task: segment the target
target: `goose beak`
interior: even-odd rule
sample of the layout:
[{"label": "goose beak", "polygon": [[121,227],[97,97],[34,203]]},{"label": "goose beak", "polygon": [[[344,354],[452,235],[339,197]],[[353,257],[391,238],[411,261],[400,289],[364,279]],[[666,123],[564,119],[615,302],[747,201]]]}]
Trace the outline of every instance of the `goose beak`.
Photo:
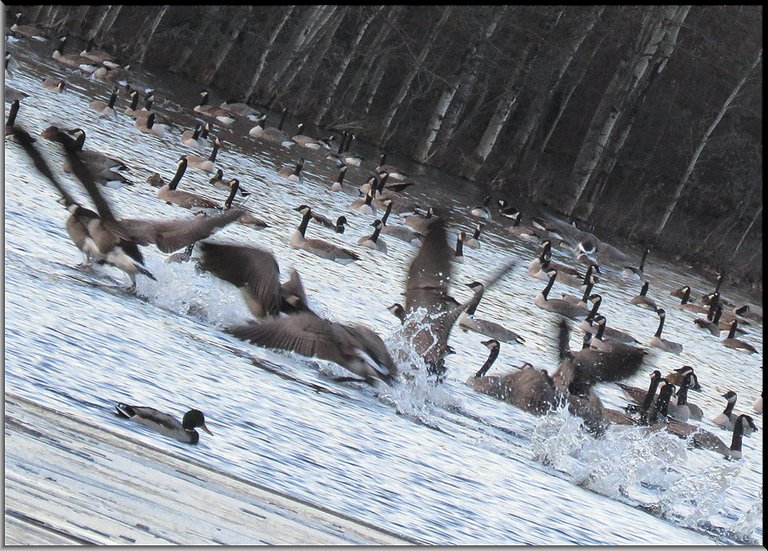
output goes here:
[{"label": "goose beak", "polygon": [[205,424],[203,424],[199,427],[203,430],[208,434],[211,436],[213,436],[213,433],[209,430]]}]

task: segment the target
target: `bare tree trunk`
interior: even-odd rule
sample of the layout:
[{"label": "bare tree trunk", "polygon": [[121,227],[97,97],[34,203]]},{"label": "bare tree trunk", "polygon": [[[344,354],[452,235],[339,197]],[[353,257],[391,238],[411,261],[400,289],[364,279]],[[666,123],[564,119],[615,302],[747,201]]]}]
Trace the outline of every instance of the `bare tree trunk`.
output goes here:
[{"label": "bare tree trunk", "polygon": [[379,56],[379,61],[369,84],[366,101],[362,111],[363,117],[367,117],[374,99],[378,92],[379,87],[382,81],[388,65],[389,58],[383,56]]},{"label": "bare tree trunk", "polygon": [[[326,53],[330,51],[336,33],[350,8],[349,6],[340,6],[340,13],[333,17],[317,36],[316,41],[318,45],[311,49],[309,54],[304,58],[283,89],[285,91],[290,90],[293,83],[300,74],[304,74],[304,81],[294,101],[295,105],[303,106],[307,104],[306,95],[317,85],[318,80],[322,83],[325,79],[324,71],[320,70]],[[281,97],[279,93],[276,97]]]},{"label": "bare tree trunk", "polygon": [[731,256],[731,260],[736,256],[744,241],[748,234],[751,230],[760,216],[764,207],[761,205],[755,214],[751,221],[749,225],[741,237]]},{"label": "bare tree trunk", "polygon": [[274,47],[275,43],[283,28],[295,10],[295,6],[288,6],[288,9],[279,23],[275,26],[265,47],[261,55],[257,66],[249,86],[245,95],[246,99],[251,97],[257,84],[261,78],[266,62],[267,58]]},{"label": "bare tree trunk", "polygon": [[322,103],[319,107],[317,112],[313,120],[314,124],[320,124],[330,107],[337,88],[353,57],[359,55],[358,48],[363,37],[374,17],[382,11],[383,5],[371,10],[366,18],[352,41],[346,54],[342,60],[338,65],[336,72],[327,90]]},{"label": "bare tree trunk", "polygon": [[429,37],[425,42],[418,56],[413,62],[410,69],[403,79],[402,83],[395,97],[386,111],[385,117],[380,126],[380,129],[376,143],[381,144],[385,143],[388,132],[401,104],[407,95],[413,80],[421,69],[436,40],[440,36],[443,27],[447,21],[453,10],[453,6],[449,5],[444,8],[440,19],[433,28]]},{"label": "bare tree trunk", "polygon": [[96,20],[93,25],[89,32],[84,34],[84,38],[87,40],[91,40],[95,38],[98,33],[103,26],[107,18],[110,14],[116,7],[111,5],[109,6],[100,6],[103,10],[101,17]]},{"label": "bare tree trunk", "polygon": [[237,42],[240,35],[244,27],[249,23],[253,8],[250,6],[243,6],[243,13],[233,22],[231,30],[226,37],[222,34],[221,38],[218,42],[218,49],[216,54],[211,57],[211,65],[204,73],[200,79],[204,84],[210,84],[215,77],[222,63],[233,47]]},{"label": "bare tree trunk", "polygon": [[719,124],[746,82],[750,75],[761,62],[762,58],[762,50],[761,48],[755,60],[744,73],[725,101],[715,118],[706,131],[694,152],[690,161],[667,206],[660,222],[653,235],[657,237],[662,233],[684,190],[691,175],[694,171],[699,158],[706,146],[710,137]]},{"label": "bare tree trunk", "polygon": [[383,24],[379,26],[379,30],[369,50],[372,54],[364,56],[360,68],[356,71],[351,83],[348,88],[344,100],[347,105],[353,106],[358,101],[363,85],[370,75],[375,62],[387,54],[381,52],[386,48],[385,43],[390,35],[391,27],[390,21],[394,22],[398,14],[403,10],[403,6],[393,6],[385,16],[387,20],[388,24]]},{"label": "bare tree trunk", "polygon": [[[101,27],[97,30],[97,35],[100,36],[99,41],[100,42],[107,40],[111,30],[122,10],[123,6],[118,5],[116,6],[112,6],[104,20]],[[145,45],[145,49],[141,56],[137,56],[141,63],[143,61],[143,57],[146,51],[146,42]]]},{"label": "bare tree trunk", "polygon": [[572,215],[588,186],[595,170],[613,136],[616,123],[625,108],[643,91],[652,72],[660,70],[665,65],[664,56],[673,52],[674,45],[662,48],[663,41],[677,35],[675,28],[681,26],[691,6],[662,6],[648,11],[645,17],[630,57],[621,61],[596,110],[586,137],[580,150],[568,181],[574,182],[574,197],[566,208],[567,214]]},{"label": "bare tree trunk", "polygon": [[582,30],[572,39],[566,48],[562,61],[541,93],[535,95],[520,126],[514,136],[508,152],[510,162],[504,169],[513,170],[520,161],[524,150],[529,147],[543,119],[545,106],[549,104],[554,93],[560,84],[563,77],[567,72],[579,50],[601,16],[606,7],[598,5],[589,15]]},{"label": "bare tree trunk", "polygon": [[428,126],[429,132],[414,156],[417,161],[424,162],[437,152],[430,153],[436,141],[441,144],[448,144],[456,130],[459,118],[464,110],[474,86],[483,58],[483,46],[489,42],[495,33],[499,23],[506,12],[506,5],[500,9],[494,9],[494,15],[481,36],[477,38],[467,51],[453,82],[442,94]]}]

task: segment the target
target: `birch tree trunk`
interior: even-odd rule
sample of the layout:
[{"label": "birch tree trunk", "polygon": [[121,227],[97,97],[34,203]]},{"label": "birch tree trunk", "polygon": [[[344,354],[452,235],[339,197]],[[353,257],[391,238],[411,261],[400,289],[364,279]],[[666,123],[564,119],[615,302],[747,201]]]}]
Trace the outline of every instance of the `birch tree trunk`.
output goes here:
[{"label": "birch tree trunk", "polygon": [[244,97],[249,98],[253,95],[255,87],[261,78],[266,62],[267,58],[273,49],[277,39],[285,25],[295,10],[295,6],[291,5],[286,12],[279,23],[275,26],[265,47],[261,55],[257,66],[246,93]]},{"label": "birch tree trunk", "polygon": [[574,183],[574,197],[566,208],[567,215],[572,215],[586,190],[594,171],[614,134],[615,125],[624,110],[642,91],[652,71],[659,71],[664,65],[664,56],[672,51],[673,47],[661,47],[665,38],[670,39],[678,34],[672,32],[682,24],[690,8],[689,6],[664,6],[647,11],[631,55],[621,61],[596,110],[585,140],[580,150],[568,180]]},{"label": "birch tree trunk", "polygon": [[371,75],[371,72],[375,62],[379,60],[382,56],[386,56],[387,52],[382,52],[386,48],[385,44],[390,35],[391,25],[403,8],[402,6],[393,6],[388,14],[384,14],[387,20],[387,24],[380,25],[379,30],[368,52],[374,55],[364,55],[360,67],[356,72],[345,94],[344,101],[347,105],[353,106],[357,103],[364,84]]},{"label": "birch tree trunk", "polygon": [[[494,15],[482,34],[473,44],[468,51],[453,85],[443,93],[429,126],[429,132],[421,148],[416,155],[416,160],[423,158],[422,163],[440,150],[436,151],[429,155],[436,141],[444,146],[448,145],[455,132],[460,117],[464,110],[477,78],[483,58],[484,46],[492,39],[498,27],[500,21],[506,13],[506,5],[500,9],[494,9]],[[443,112],[443,100],[448,101]]]},{"label": "birch tree trunk", "polygon": [[570,67],[586,38],[591,32],[605,9],[605,6],[597,6],[592,10],[583,27],[568,44],[561,62],[544,88],[543,92],[535,95],[513,139],[509,149],[509,157],[510,161],[504,169],[513,170],[519,163],[524,154],[525,150],[529,148],[533,137],[537,132],[544,117],[545,106],[549,104],[555,91]]},{"label": "birch tree trunk", "polygon": [[379,56],[379,61],[375,71],[369,83],[366,101],[362,111],[362,116],[367,117],[370,111],[373,101],[377,94],[381,83],[385,74],[388,64],[388,58],[383,56]]},{"label": "birch tree trunk", "polygon": [[385,117],[380,126],[378,137],[375,142],[381,145],[386,142],[386,138],[391,125],[398,111],[401,104],[407,95],[413,80],[421,69],[436,40],[440,36],[442,29],[452,12],[453,6],[450,5],[445,7],[439,21],[435,24],[429,37],[422,48],[418,56],[413,62],[410,69],[403,79],[402,83],[395,97],[385,112]]},{"label": "birch tree trunk", "polygon": [[758,209],[744,233],[742,235],[736,247],[735,247],[731,256],[731,260],[736,256],[744,241],[748,234],[751,230],[760,216],[764,207],[761,205]]},{"label": "birch tree trunk", "polygon": [[330,108],[332,100],[340,82],[354,56],[359,55],[358,48],[364,35],[373,19],[382,11],[383,6],[380,6],[375,9],[371,10],[358,30],[347,51],[345,56],[339,64],[322,102],[313,120],[314,124],[320,124],[323,119]]},{"label": "birch tree trunk", "polygon": [[714,120],[707,129],[695,150],[691,159],[667,206],[660,222],[654,233],[654,237],[658,237],[664,230],[672,213],[676,207],[679,200],[691,176],[695,169],[699,158],[707,145],[709,139],[731,106],[751,74],[761,62],[762,58],[762,48],[753,63],[749,66],[726,99]]},{"label": "birch tree trunk", "polygon": [[95,38],[97,34],[103,27],[106,19],[115,8],[115,6],[103,6],[103,12],[100,18],[97,19],[92,27],[89,32],[84,34],[84,38],[87,40],[91,40]]},{"label": "birch tree trunk", "polygon": [[250,6],[243,6],[243,12],[234,22],[231,30],[225,40],[220,40],[217,52],[211,59],[211,65],[199,79],[205,84],[210,84],[215,77],[224,60],[236,43],[245,25],[249,23],[253,8]]},{"label": "birch tree trunk", "polygon": [[[326,23],[336,10],[336,6],[324,6],[314,6],[305,13],[300,29],[293,34],[293,40],[285,46],[286,55],[281,57],[265,88],[265,95],[268,99],[266,103],[270,104],[275,96],[277,86],[281,81],[288,70],[298,65],[297,61],[304,57],[309,46],[313,41],[317,33]],[[298,71],[298,68],[288,80],[292,81]]]}]

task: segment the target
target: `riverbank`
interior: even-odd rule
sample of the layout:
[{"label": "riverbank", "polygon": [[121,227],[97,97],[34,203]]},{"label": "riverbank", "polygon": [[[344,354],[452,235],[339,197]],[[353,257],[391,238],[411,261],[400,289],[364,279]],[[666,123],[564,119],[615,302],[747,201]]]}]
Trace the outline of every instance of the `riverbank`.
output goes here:
[{"label": "riverbank", "polygon": [[157,448],[151,448],[140,442],[19,397],[5,394],[5,545],[129,544],[240,545],[323,545],[412,544],[416,542],[259,486]]}]

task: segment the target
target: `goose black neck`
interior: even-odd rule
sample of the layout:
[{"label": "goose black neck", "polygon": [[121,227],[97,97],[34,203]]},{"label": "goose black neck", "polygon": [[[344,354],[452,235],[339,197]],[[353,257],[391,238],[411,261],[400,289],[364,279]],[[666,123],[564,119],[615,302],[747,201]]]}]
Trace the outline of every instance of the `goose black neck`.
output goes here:
[{"label": "goose black neck", "polygon": [[593,305],[586,319],[590,321],[594,319],[596,315],[602,300],[601,298],[597,298],[597,299],[593,301]]},{"label": "goose black neck", "polygon": [[604,320],[603,318],[599,324],[598,322],[598,327],[597,331],[595,335],[595,338],[602,341],[603,339],[604,334],[606,325]]},{"label": "goose black neck", "polygon": [[282,130],[287,114],[287,109],[283,109],[280,121],[277,127],[278,130]]},{"label": "goose black neck", "polygon": [[370,240],[376,243],[381,231],[382,225],[383,224],[378,224],[375,228],[370,238]]},{"label": "goose black neck", "polygon": [[86,137],[85,132],[81,130],[78,134],[77,137],[74,142],[75,150],[78,151],[82,151]]},{"label": "goose black neck", "polygon": [[307,210],[304,215],[300,225],[298,229],[302,237],[304,237],[307,228],[310,220],[312,218],[312,214],[310,210]]},{"label": "goose black neck", "polygon": [[545,288],[542,292],[542,294],[545,300],[546,300],[550,291],[553,286],[556,279],[557,274],[556,272],[551,275],[547,284]]},{"label": "goose black neck", "polygon": [[728,339],[732,339],[735,338],[735,334],[737,325],[736,321],[733,321],[730,326],[729,332],[727,336]]},{"label": "goose black neck", "polygon": [[639,271],[641,271],[642,272],[644,268],[644,263],[648,254],[648,249],[646,248],[643,253],[643,255],[641,259],[641,262],[639,266]]},{"label": "goose black neck", "polygon": [[175,190],[180,182],[185,172],[187,166],[187,162],[185,161],[180,163],[174,176],[174,177],[169,184],[169,190]]},{"label": "goose black neck", "polygon": [[646,413],[651,406],[661,379],[653,377],[650,384],[642,406],[642,410]]},{"label": "goose black neck", "polygon": [[466,310],[466,314],[471,316],[474,315],[477,308],[483,296],[484,292],[484,286],[480,285],[474,292],[473,296],[468,303]]},{"label": "goose black neck", "polygon": [[131,111],[135,111],[137,109],[138,105],[139,97],[138,93],[133,93],[131,96],[131,102],[129,107]]},{"label": "goose black neck", "polygon": [[199,124],[197,124],[193,133],[192,138],[192,139],[196,141],[199,139],[201,131],[201,125]]},{"label": "goose black neck", "polygon": [[380,195],[384,189],[385,184],[389,176],[389,173],[385,173],[380,179],[376,188],[376,190]]},{"label": "goose black neck", "polygon": [[715,325],[719,324],[722,313],[722,307],[718,307],[715,311],[714,317],[712,321]]},{"label": "goose black neck", "polygon": [[299,176],[303,166],[303,164],[300,160],[299,162],[297,162],[295,166],[294,173],[292,173],[296,176]]},{"label": "goose black neck", "polygon": [[581,302],[586,303],[591,293],[594,283],[590,280],[587,284],[585,290],[581,299]]},{"label": "goose black neck", "polygon": [[385,153],[381,155],[379,165],[380,167],[384,165],[387,157],[386,153]]},{"label": "goose black neck", "polygon": [[373,199],[373,190],[372,187],[366,195],[366,198],[364,204],[370,206]]},{"label": "goose black neck", "polygon": [[381,220],[382,224],[382,226],[385,225],[390,214],[392,209],[392,202],[388,202],[386,210]]},{"label": "goose black neck", "polygon": [[342,134],[342,137],[339,143],[338,149],[337,150],[337,154],[340,154],[339,155],[344,152],[344,148],[346,144],[347,134],[348,134],[345,130]]},{"label": "goose black neck", "polygon": [[109,100],[108,105],[109,109],[113,109],[117,98],[117,88],[115,88],[112,93]]},{"label": "goose black neck", "polygon": [[735,406],[735,400],[733,401],[728,401],[728,402],[723,412],[725,415],[729,417],[732,413]]},{"label": "goose black neck", "polygon": [[208,93],[204,93],[202,94],[201,95],[201,100],[199,104],[201,106],[203,106],[207,104],[209,95]]},{"label": "goose black neck", "polygon": [[231,208],[234,198],[237,192],[239,187],[239,183],[234,183],[231,187],[228,197],[225,202],[225,208],[227,209]]},{"label": "goose black neck", "polygon": [[482,229],[483,228],[479,225],[478,224],[473,235],[473,239],[478,240]]},{"label": "goose black neck", "polygon": [[210,162],[215,162],[218,151],[220,146],[218,141],[214,141],[213,149],[209,157]]},{"label": "goose black neck", "polygon": [[681,300],[681,304],[684,305],[688,303],[690,298],[690,288],[686,287],[682,297]]},{"label": "goose black neck", "polygon": [[155,121],[155,115],[154,113],[150,113],[146,120],[146,127],[151,130],[154,125]]},{"label": "goose black neck", "polygon": [[641,290],[640,295],[641,296],[645,297],[647,292],[649,288],[649,283],[646,281],[643,285]]},{"label": "goose black neck", "polygon": [[660,316],[659,319],[659,325],[655,335],[657,338],[661,338],[663,328],[665,320],[665,316]]},{"label": "goose black neck", "polygon": [[499,348],[492,348],[488,357],[482,367],[478,371],[475,375],[475,379],[484,376],[490,368],[498,356],[499,352]]},{"label": "goose black neck", "polygon": [[732,440],[730,448],[731,451],[742,451],[743,424],[743,419],[740,417],[735,424],[733,434]]},{"label": "goose black neck", "polygon": [[205,139],[207,139],[209,132],[209,126],[206,124],[207,125],[203,125],[202,130],[200,133],[200,138]]},{"label": "goose black neck", "polygon": [[677,405],[681,406],[687,404],[687,397],[690,380],[691,379],[687,378],[683,385],[680,388],[677,393]]},{"label": "goose black neck", "polygon": [[15,124],[15,120],[19,109],[19,100],[14,100],[9,111],[8,120],[7,118],[6,126],[12,126]]},{"label": "goose black neck", "polygon": [[342,167],[339,172],[339,174],[336,181],[337,183],[342,184],[345,176],[346,171],[346,167]]},{"label": "goose black neck", "polygon": [[463,240],[459,238],[457,238],[457,240],[455,252],[455,257],[459,257],[463,256]]},{"label": "goose black neck", "polygon": [[716,294],[718,293],[721,286],[723,280],[723,276],[721,275],[719,275],[717,281],[716,287],[714,291],[715,295]]}]

